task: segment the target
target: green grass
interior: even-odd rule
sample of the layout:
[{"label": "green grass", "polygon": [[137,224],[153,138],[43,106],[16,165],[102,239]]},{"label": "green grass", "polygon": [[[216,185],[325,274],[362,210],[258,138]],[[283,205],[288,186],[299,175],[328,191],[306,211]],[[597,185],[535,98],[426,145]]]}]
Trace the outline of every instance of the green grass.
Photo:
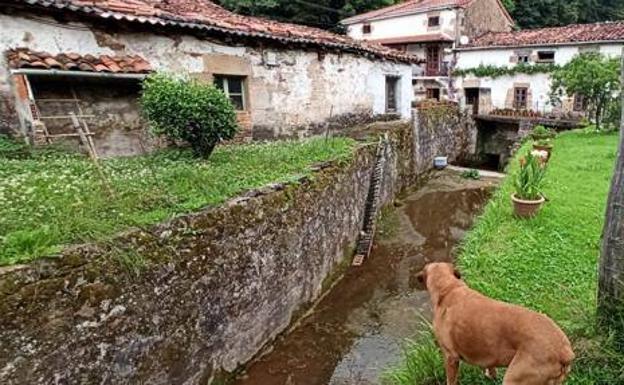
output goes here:
[{"label": "green grass", "polygon": [[28,153],[20,146],[13,145],[0,137],[0,213],[0,265],[14,264],[59,251],[64,245],[102,239],[129,227],[150,225],[182,213],[190,212],[206,206],[217,205],[245,190],[260,187],[273,182],[286,182],[311,174],[310,165],[329,160],[351,158],[355,142],[337,137],[328,141],[316,138],[300,142],[291,141],[272,143],[219,147],[208,161],[193,159],[188,151],[166,151],[147,156],[113,159],[102,162],[108,184],[103,183],[92,162],[79,155],[50,151]]},{"label": "green grass", "polygon": [[[458,264],[470,286],[494,298],[526,306],[549,315],[567,332],[573,342],[577,356],[571,377],[566,384],[577,385],[602,384],[624,384],[624,352],[618,352],[608,334],[599,332],[596,327],[596,315],[597,265],[607,197],[616,156],[618,136],[612,135],[571,132],[560,135],[555,141],[555,150],[547,172],[544,192],[549,201],[537,218],[529,221],[515,219],[512,215],[510,196],[513,186],[513,178],[508,178],[487,207],[475,228],[469,233],[459,253]],[[388,371],[385,376],[388,383],[399,385],[427,385],[444,384],[444,373],[441,357],[429,331],[407,345],[404,363]],[[462,365],[462,384],[494,384],[483,376],[480,370]],[[515,161],[511,166],[511,173],[517,172]]]}]

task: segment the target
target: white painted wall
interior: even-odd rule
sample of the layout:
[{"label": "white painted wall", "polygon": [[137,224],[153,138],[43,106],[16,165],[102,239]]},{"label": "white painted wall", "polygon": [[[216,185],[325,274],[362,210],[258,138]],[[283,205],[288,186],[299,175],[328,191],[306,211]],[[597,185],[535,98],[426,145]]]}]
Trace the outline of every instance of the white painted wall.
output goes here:
[{"label": "white painted wall", "polygon": [[[555,51],[555,64],[560,65],[564,65],[573,59],[580,51],[584,47],[592,47],[589,45],[578,45],[576,46],[552,46],[521,48],[503,48],[499,49],[485,48],[477,50],[463,50],[458,52],[458,56],[457,69],[464,69],[477,67],[480,65],[490,65],[502,67],[510,67],[516,64],[511,62],[511,58],[515,55],[515,51],[524,51],[531,52],[532,55],[536,55],[538,51]],[[599,48],[600,52],[606,55],[613,57],[620,56],[622,52],[622,44],[603,44],[594,47]]]},{"label": "white painted wall", "polygon": [[348,26],[348,35],[354,39],[363,40],[380,39],[409,36],[414,36],[440,32],[444,32],[453,38],[455,34],[455,23],[458,13],[454,10],[442,10],[440,13],[440,27],[428,28],[428,14],[424,13],[379,20],[374,20],[370,22],[372,29],[370,34],[363,34],[363,27],[364,23],[359,23]]},{"label": "white painted wall", "polygon": [[[456,79],[459,88],[463,90],[465,81],[470,81],[469,87],[473,85],[475,81],[479,81],[479,87],[491,90],[492,108],[506,108],[507,92],[514,87],[514,83],[529,83],[533,95],[530,109],[543,112],[552,112],[555,107],[550,102],[551,79],[549,74],[536,74],[532,75],[520,74],[495,78],[478,78],[470,74],[465,77]],[[480,66],[478,65],[504,67],[511,67],[517,64],[511,63],[511,59],[517,51],[529,51],[532,55],[536,55],[538,51],[555,51],[555,64],[564,65],[571,61],[585,47],[592,47],[587,45],[578,45],[574,46],[552,46],[521,48],[509,48],[497,49],[487,48],[476,50],[458,51],[457,69],[468,69]],[[623,44],[604,44],[596,46],[602,54],[612,57],[619,57],[622,53]],[[462,104],[466,100],[462,98]]]},{"label": "white painted wall", "polygon": [[[323,122],[331,116],[353,113],[385,114],[385,76],[390,75],[401,77],[399,97],[400,114],[403,119],[410,119],[413,94],[411,90],[411,65],[380,60],[372,60],[350,54],[340,55],[328,54],[321,61],[316,52],[294,51],[277,51],[278,66],[268,66],[263,63],[263,51],[245,47],[232,47],[218,44],[186,35],[169,37],[142,33],[129,33],[106,35],[107,39],[122,45],[124,49],[116,50],[99,45],[95,35],[86,25],[74,23],[69,25],[58,24],[51,19],[43,21],[14,16],[0,15],[0,53],[12,48],[25,47],[54,54],[72,52],[97,55],[110,54],[130,55],[139,54],[149,61],[155,69],[177,73],[196,74],[208,71],[204,66],[204,55],[225,54],[243,57],[251,63],[253,76],[252,83],[260,86],[257,94],[250,94],[252,109],[251,113],[253,124],[274,128],[276,134],[286,134],[295,127]],[[0,59],[0,97],[11,95],[11,83],[6,59],[3,55]]]}]

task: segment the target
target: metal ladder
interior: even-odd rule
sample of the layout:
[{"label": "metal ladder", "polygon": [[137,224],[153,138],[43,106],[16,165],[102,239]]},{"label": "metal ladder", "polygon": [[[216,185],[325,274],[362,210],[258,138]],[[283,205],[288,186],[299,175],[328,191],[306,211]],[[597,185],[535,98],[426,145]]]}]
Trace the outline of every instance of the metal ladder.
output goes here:
[{"label": "metal ladder", "polygon": [[371,182],[365,208],[363,228],[357,243],[356,253],[352,263],[353,266],[361,266],[366,258],[369,256],[372,248],[376,227],[376,221],[380,203],[381,187],[383,185],[386,156],[389,143],[387,134],[380,139],[377,149],[376,159],[371,178]]}]

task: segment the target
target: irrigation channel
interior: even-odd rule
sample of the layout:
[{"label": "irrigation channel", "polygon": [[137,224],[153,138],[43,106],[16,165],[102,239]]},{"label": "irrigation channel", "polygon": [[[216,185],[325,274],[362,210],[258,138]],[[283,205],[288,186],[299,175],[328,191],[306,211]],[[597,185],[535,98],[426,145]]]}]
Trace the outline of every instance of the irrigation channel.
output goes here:
[{"label": "irrigation channel", "polygon": [[423,316],[429,318],[431,312],[427,293],[419,289],[414,276],[429,261],[453,261],[452,252],[488,200],[497,181],[492,179],[469,181],[447,171],[436,174],[422,186],[406,194],[392,212],[384,214],[373,252],[363,266],[347,270],[344,277],[317,305],[311,313],[289,332],[280,337],[233,382],[237,385],[365,385],[381,384],[380,376],[387,367],[400,361],[405,339],[414,336],[422,324]]}]

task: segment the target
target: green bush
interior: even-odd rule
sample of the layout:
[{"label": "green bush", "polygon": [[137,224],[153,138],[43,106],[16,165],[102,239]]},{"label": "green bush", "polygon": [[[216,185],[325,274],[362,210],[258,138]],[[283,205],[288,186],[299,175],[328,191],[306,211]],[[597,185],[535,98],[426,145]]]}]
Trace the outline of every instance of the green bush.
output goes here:
[{"label": "green bush", "polygon": [[531,137],[535,140],[539,140],[555,138],[556,134],[553,130],[545,127],[546,126],[541,125],[537,125],[532,131],[531,133]]},{"label": "green bush", "polygon": [[461,176],[465,179],[481,180],[481,176],[478,170],[474,169],[470,169],[463,172],[462,172]]},{"label": "green bush", "polygon": [[165,74],[155,74],[150,76],[144,81],[141,102],[144,114],[150,124],[151,129],[156,135],[165,136],[173,140],[180,140],[188,142],[191,146],[196,156],[208,158],[219,141],[233,139],[238,129],[234,107],[224,93],[211,85],[202,84],[198,81],[178,78]]},{"label": "green bush", "polygon": [[538,200],[541,196],[541,191],[546,170],[545,165],[541,159],[533,155],[529,152],[526,156],[520,159],[520,168],[515,178],[515,191],[517,198],[525,200]]}]

